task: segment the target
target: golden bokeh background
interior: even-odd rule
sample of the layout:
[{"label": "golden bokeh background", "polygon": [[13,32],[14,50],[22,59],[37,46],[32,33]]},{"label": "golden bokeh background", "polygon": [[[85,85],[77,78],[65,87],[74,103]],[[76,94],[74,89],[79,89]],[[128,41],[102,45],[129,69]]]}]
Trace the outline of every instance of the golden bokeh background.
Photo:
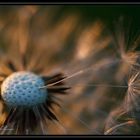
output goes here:
[{"label": "golden bokeh background", "polygon": [[[57,72],[64,72],[67,76],[76,75],[65,81],[71,88],[68,95],[60,96],[62,108],[55,107],[55,114],[59,119],[61,124],[59,124],[48,122],[48,126],[45,126],[48,134],[103,134],[106,126],[106,121],[112,111],[122,104],[124,97],[126,94],[127,88],[105,86],[108,85],[127,85],[127,77],[129,73],[131,65],[135,63],[138,57],[139,44],[138,27],[140,22],[139,14],[140,10],[139,6],[121,5],[66,5],[18,5],[4,6],[0,5],[0,61],[8,56],[11,60],[12,58],[16,65],[20,65],[21,61],[19,55],[23,54],[27,54],[27,70],[35,71],[36,72],[41,68],[43,68],[41,74],[46,75]],[[1,113],[0,122],[3,122],[6,114]],[[5,70],[1,63],[0,70]],[[0,108],[2,111],[2,104]]]}]

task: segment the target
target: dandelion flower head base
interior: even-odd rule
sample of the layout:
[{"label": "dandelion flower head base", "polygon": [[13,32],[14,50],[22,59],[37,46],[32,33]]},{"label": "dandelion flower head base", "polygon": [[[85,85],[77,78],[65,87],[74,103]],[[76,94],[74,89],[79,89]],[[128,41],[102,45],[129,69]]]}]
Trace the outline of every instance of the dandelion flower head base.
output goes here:
[{"label": "dandelion flower head base", "polygon": [[6,78],[3,82],[1,88],[1,95],[3,99],[8,106],[15,107],[21,107],[19,106],[26,107],[31,107],[40,104],[44,103],[47,97],[47,90],[45,89],[40,89],[37,87],[44,86],[45,84],[42,78],[39,76],[33,73],[24,71],[20,71],[22,72],[15,72]]}]

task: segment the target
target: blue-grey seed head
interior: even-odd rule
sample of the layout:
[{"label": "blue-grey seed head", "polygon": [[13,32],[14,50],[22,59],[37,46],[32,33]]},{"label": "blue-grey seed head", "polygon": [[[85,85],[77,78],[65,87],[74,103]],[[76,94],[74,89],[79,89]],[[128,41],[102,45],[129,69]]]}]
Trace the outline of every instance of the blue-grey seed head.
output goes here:
[{"label": "blue-grey seed head", "polygon": [[40,87],[44,86],[45,84],[42,78],[39,76],[35,74],[30,72],[23,71],[21,72],[16,72],[7,77],[3,82],[1,86],[1,95],[3,99],[8,106],[15,107],[21,106],[26,107],[30,107],[35,106],[37,105],[45,102],[47,97],[47,91],[48,90],[39,88]]}]

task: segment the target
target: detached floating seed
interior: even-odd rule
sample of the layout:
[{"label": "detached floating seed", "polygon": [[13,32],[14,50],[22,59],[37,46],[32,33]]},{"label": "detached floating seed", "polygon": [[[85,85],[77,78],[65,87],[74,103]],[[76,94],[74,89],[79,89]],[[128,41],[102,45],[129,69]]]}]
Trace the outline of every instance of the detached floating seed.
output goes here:
[{"label": "detached floating seed", "polygon": [[7,77],[4,81],[1,86],[1,95],[6,104],[11,107],[18,107],[20,106],[29,108],[30,107],[35,106],[37,105],[45,102],[47,97],[47,91],[46,89],[42,89],[38,88],[41,87],[45,85],[45,84],[42,78],[39,76],[35,74],[30,72],[23,71],[21,72],[16,72]]}]

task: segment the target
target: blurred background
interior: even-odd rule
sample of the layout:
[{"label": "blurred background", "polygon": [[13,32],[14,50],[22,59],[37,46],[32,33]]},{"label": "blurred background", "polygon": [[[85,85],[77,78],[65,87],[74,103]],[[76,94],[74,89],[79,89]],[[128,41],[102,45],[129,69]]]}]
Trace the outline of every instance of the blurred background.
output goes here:
[{"label": "blurred background", "polygon": [[[20,65],[19,52],[26,55],[27,70],[33,71],[42,75],[49,75],[58,72],[63,72],[66,76],[76,75],[65,81],[71,88],[68,95],[62,95],[60,96],[62,108],[55,107],[55,113],[60,121],[60,124],[49,122],[46,127],[48,134],[104,134],[106,126],[106,121],[110,115],[110,113],[120,106],[124,100],[126,94],[127,88],[119,87],[122,85],[127,86],[129,72],[131,65],[135,64],[138,57],[139,45],[140,5],[0,5],[0,58],[7,57],[12,58],[16,65]],[[1,114],[1,122],[2,122],[6,114]],[[113,87],[110,85],[117,85],[118,87]],[[40,70],[41,68],[41,72],[37,72]]]}]

